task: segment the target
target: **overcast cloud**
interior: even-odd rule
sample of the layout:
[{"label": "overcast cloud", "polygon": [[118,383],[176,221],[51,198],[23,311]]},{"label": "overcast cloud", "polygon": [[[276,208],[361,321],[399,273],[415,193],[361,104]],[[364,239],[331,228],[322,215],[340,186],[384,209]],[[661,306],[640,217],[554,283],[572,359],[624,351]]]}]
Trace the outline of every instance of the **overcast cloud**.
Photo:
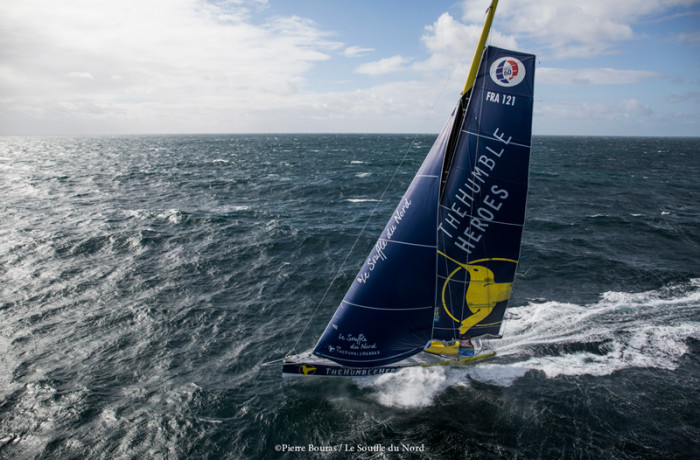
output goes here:
[{"label": "overcast cloud", "polygon": [[[208,2],[197,0],[122,0],[118,2],[90,0],[5,0],[0,18],[0,134],[151,133],[201,132],[437,131],[460,90],[481,29],[488,0],[465,1],[464,8],[426,19],[422,34],[405,38],[416,52],[381,53],[361,35],[340,39],[337,33],[306,17],[274,14],[274,4],[259,0]],[[535,52],[538,56],[535,132],[580,132],[580,121],[610,116],[633,123],[672,123],[673,114],[663,114],[659,101],[673,101],[676,114],[686,114],[685,126],[698,127],[686,117],[697,119],[697,97],[683,100],[681,95],[698,93],[698,49],[698,31],[669,31],[659,39],[672,46],[687,45],[693,54],[672,61],[690,70],[653,67],[654,60],[602,60],[607,56],[627,56],[624,46],[646,38],[638,29],[649,23],[665,24],[672,18],[697,14],[698,0],[579,0],[501,1],[489,42],[497,46]],[[356,88],[332,91],[316,84],[316,72],[324,62],[337,62],[325,69],[342,69],[342,59],[353,66],[337,79],[356,83]],[[616,92],[581,93],[586,87],[614,87]],[[640,85],[658,85],[662,90],[657,101],[648,99],[653,87]],[[555,89],[564,87],[578,88],[576,94]]]}]

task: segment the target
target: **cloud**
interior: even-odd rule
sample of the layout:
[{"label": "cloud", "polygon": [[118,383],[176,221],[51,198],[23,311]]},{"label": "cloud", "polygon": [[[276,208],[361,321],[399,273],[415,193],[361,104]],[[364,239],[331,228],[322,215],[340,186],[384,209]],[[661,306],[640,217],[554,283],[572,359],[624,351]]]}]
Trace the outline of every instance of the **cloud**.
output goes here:
[{"label": "cloud", "polygon": [[[488,0],[468,1],[469,9],[462,18],[447,13],[427,19],[420,41],[426,54],[409,56],[405,50],[380,60],[374,48],[344,45],[311,20],[294,16],[277,17],[265,0],[122,0],[118,2],[95,2],[91,0],[5,0],[0,18],[0,133],[271,132],[328,131],[436,131],[458,97],[481,30]],[[636,38],[635,25],[659,13],[690,4],[691,0],[632,0],[614,3],[600,0],[562,2],[558,0],[511,0],[501,3],[489,40],[492,45],[538,52],[541,58],[585,56],[614,52],[619,43]],[[596,102],[599,91],[586,101],[552,101],[546,91],[565,91],[553,84],[586,85],[613,85],[648,82],[666,75],[653,71],[604,68],[564,69],[546,66],[537,70],[537,83],[552,83],[543,87],[536,105],[540,119],[560,125],[585,115],[588,124],[613,114],[654,118],[642,94],[623,101]],[[381,76],[381,86],[361,87],[370,79],[359,78],[354,90],[347,67],[358,62],[341,58],[365,58],[372,53],[371,61],[355,67],[356,74]],[[696,100],[693,87],[677,86],[667,101]],[[685,43],[698,43],[694,33],[675,37]],[[319,87],[313,86],[314,69],[321,67]],[[317,65],[332,58],[339,60],[327,66]],[[346,92],[317,89],[348,87]],[[582,85],[573,98],[584,97]],[[565,66],[572,60],[550,65]],[[551,118],[566,113],[569,118]],[[431,126],[420,124],[429,118]],[[674,76],[672,69],[662,69]]]},{"label": "cloud", "polygon": [[642,133],[649,135],[657,135],[664,132],[668,135],[673,133],[669,117],[658,113],[646,103],[634,98],[618,100],[587,99],[538,100],[536,104],[533,129],[542,134],[614,135],[638,135]]},{"label": "cloud", "polygon": [[70,72],[64,75],[68,78],[71,78],[87,80],[94,80],[94,76],[89,72]]},{"label": "cloud", "polygon": [[401,71],[405,71],[405,64],[411,60],[399,55],[391,57],[372,62],[365,63],[359,66],[355,70],[356,73],[371,75],[379,75],[397,72]]},{"label": "cloud", "polygon": [[[5,2],[0,20],[0,116],[4,119],[43,120],[44,125],[69,125],[72,120],[95,118],[96,114],[141,129],[158,129],[168,125],[170,130],[208,130],[216,112],[249,110],[251,106],[276,106],[279,96],[292,93],[304,85],[308,74],[316,62],[330,59],[330,52],[343,46],[333,41],[311,21],[297,17],[275,18],[261,24],[252,24],[248,4],[257,7],[265,2],[213,4],[196,0],[121,0],[117,2],[95,2],[91,0],[67,0],[60,2],[44,0],[10,0]],[[227,131],[237,131],[237,126],[216,126]]]},{"label": "cloud", "polygon": [[700,91],[690,91],[680,95],[676,94],[672,94],[667,97],[667,102],[672,103],[678,103],[691,102],[700,103]]},{"label": "cloud", "polygon": [[[345,131],[354,132],[426,132],[430,133],[437,132],[446,120],[457,99],[451,96],[443,103],[436,104],[435,95],[435,88],[425,81],[411,80],[409,81],[394,81],[367,88],[344,92],[311,93],[296,95],[292,98],[286,98],[279,109],[274,112],[257,112],[250,115],[263,118],[273,126],[284,126],[284,132],[293,132],[308,131],[308,125],[312,124],[314,132],[338,132],[338,126],[342,125]],[[298,114],[292,120],[284,114],[288,108]]]},{"label": "cloud", "polygon": [[374,51],[374,48],[363,48],[356,46],[351,46],[344,49],[343,55],[350,58],[361,57],[366,55]]},{"label": "cloud", "polygon": [[685,33],[679,34],[674,37],[674,41],[687,44],[692,46],[696,46],[700,45],[700,30],[697,30],[690,33]]},{"label": "cloud", "polygon": [[653,110],[648,105],[636,99],[631,99],[610,101],[606,100],[558,100],[540,101],[534,112],[543,119],[547,118],[563,120],[606,122],[621,122],[638,120],[653,117]]},{"label": "cloud", "polygon": [[[527,0],[514,0],[499,3],[496,24],[501,28],[515,35],[535,41],[555,58],[570,57],[591,57],[613,52],[616,43],[639,38],[632,27],[644,18],[657,15],[676,7],[690,6],[698,0],[629,0],[614,2],[607,0],[540,0],[536,2]],[[464,20],[470,23],[483,23],[484,11],[491,0],[464,0]]]},{"label": "cloud", "polygon": [[586,69],[566,69],[541,67],[536,70],[538,83],[573,85],[596,85],[629,84],[643,82],[656,78],[663,77],[663,73],[643,70],[624,70],[608,68]]},{"label": "cloud", "polygon": [[[433,24],[426,27],[421,41],[431,54],[430,58],[425,61],[414,64],[414,69],[421,71],[440,71],[446,69],[452,69],[456,63],[463,63],[462,67],[468,67],[471,61],[482,30],[482,25],[468,25],[458,22],[448,13],[443,13]],[[494,28],[489,36],[489,40],[492,45],[508,48],[517,48],[517,42],[512,36],[504,35]]]}]

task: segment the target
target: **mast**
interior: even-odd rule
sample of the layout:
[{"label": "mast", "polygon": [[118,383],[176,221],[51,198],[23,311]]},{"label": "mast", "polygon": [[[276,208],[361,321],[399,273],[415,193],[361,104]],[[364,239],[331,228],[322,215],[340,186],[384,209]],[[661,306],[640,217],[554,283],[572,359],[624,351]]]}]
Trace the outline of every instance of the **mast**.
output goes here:
[{"label": "mast", "polygon": [[486,44],[498,2],[498,0],[492,0],[492,2],[488,9],[488,13],[475,53],[462,95],[465,96],[469,90],[473,87],[481,58]]},{"label": "mast", "polygon": [[487,17],[483,27],[482,31],[468,75],[465,86],[458,103],[455,116],[455,121],[451,132],[443,166],[441,178],[441,191],[440,196],[442,196],[454,153],[462,126],[464,113],[466,112],[469,99],[470,92],[475,82],[478,70],[488,37],[498,2],[498,0],[493,0],[487,11]]}]

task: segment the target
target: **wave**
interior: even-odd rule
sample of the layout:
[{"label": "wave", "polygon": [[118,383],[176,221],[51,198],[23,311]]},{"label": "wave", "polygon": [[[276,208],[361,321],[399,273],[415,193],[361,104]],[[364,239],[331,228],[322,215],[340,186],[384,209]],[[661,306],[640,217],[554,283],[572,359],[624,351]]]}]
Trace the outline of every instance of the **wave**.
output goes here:
[{"label": "wave", "polygon": [[372,199],[356,198],[350,198],[343,200],[345,201],[354,203],[373,202],[377,202],[380,200],[376,199]]},{"label": "wave", "polygon": [[661,289],[637,293],[611,292],[602,293],[600,301],[587,305],[581,305],[549,301],[536,301],[522,307],[510,309],[507,313],[503,340],[491,343],[499,353],[493,361],[466,368],[410,368],[394,374],[354,379],[355,384],[374,393],[370,396],[382,405],[401,408],[422,407],[432,404],[435,397],[447,388],[455,386],[468,386],[474,381],[506,388],[531,371],[539,371],[547,378],[584,375],[605,376],[628,368],[650,368],[676,370],[682,357],[689,352],[688,339],[700,340],[700,321],[697,314],[700,303],[700,279],[693,279],[687,283],[670,285]]}]

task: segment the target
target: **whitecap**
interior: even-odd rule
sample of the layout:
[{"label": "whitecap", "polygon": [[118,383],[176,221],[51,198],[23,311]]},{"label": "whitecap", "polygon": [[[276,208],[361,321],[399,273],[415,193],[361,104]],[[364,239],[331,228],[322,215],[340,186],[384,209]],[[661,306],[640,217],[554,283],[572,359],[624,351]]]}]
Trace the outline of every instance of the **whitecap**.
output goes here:
[{"label": "whitecap", "polygon": [[346,201],[354,203],[373,202],[377,202],[380,200],[374,199],[370,199],[354,198],[351,198],[343,200]]},{"label": "whitecap", "polygon": [[354,379],[355,383],[361,388],[370,388],[375,391],[373,397],[382,405],[392,407],[406,408],[423,407],[431,404],[435,396],[450,386],[464,384],[459,381],[449,377],[449,368],[435,367],[433,368],[407,368],[392,374],[385,374],[374,377],[366,377]]},{"label": "whitecap", "polygon": [[371,397],[384,406],[402,408],[424,407],[433,404],[435,397],[449,387],[468,386],[474,381],[507,388],[530,371],[540,371],[548,378],[583,375],[604,376],[628,368],[655,368],[672,370],[677,368],[681,357],[689,352],[687,342],[689,338],[700,339],[700,323],[694,315],[700,305],[700,279],[694,279],[684,286],[671,286],[657,290],[635,293],[610,291],[603,293],[597,303],[586,305],[548,301],[537,301],[508,311],[503,339],[490,343],[498,352],[496,360],[469,367],[452,367],[408,368],[396,373],[354,379],[354,383],[360,388],[373,390]]},{"label": "whitecap", "polygon": [[[579,305],[555,302],[531,303],[526,306],[509,310],[506,317],[504,338],[498,347],[500,356],[511,356],[521,358],[513,366],[543,371],[549,378],[564,375],[609,375],[619,370],[636,367],[645,368],[676,369],[682,356],[689,352],[687,342],[689,338],[700,339],[700,322],[690,313],[700,307],[700,290],[693,280],[691,289],[674,287],[636,293],[610,291],[602,294],[600,302],[589,305]],[[584,351],[562,352],[567,345],[597,346],[597,351]],[[537,354],[534,350],[547,346],[559,351],[552,355]]]},{"label": "whitecap", "polygon": [[512,385],[515,381],[523,376],[529,369],[507,365],[497,364],[482,364],[474,367],[420,367],[406,368],[396,373],[354,379],[354,383],[360,388],[373,390],[372,398],[381,404],[388,407],[407,408],[427,407],[433,404],[435,398],[446,389],[452,387],[469,387],[472,381],[505,387]]}]

